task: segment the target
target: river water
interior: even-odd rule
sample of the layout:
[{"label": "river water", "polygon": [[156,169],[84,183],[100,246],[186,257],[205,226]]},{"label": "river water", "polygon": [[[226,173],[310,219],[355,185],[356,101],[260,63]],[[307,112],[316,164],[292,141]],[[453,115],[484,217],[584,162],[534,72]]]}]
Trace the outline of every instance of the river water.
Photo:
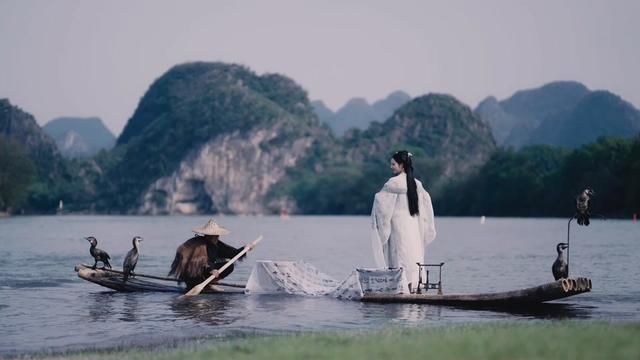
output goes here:
[{"label": "river water", "polygon": [[[75,264],[92,262],[85,236],[95,236],[99,242],[98,246],[111,254],[114,268],[121,268],[124,255],[130,247],[133,235],[144,237],[137,273],[166,275],[178,245],[192,235],[190,229],[205,223],[208,217],[68,216],[16,217],[0,219],[0,356],[32,353],[171,344],[198,338],[214,338],[307,331],[374,329],[390,325],[427,326],[489,321],[548,320],[563,319],[640,322],[640,224],[619,220],[594,220],[589,227],[571,226],[571,275],[590,277],[593,283],[592,292],[569,298],[541,308],[513,311],[470,310],[439,306],[391,304],[369,304],[326,298],[279,295],[205,295],[181,300],[174,294],[148,293],[117,293],[78,278],[74,271]],[[483,226],[477,218],[436,218],[438,237],[427,249],[426,261],[444,262],[443,279],[445,293],[467,293],[511,290],[553,281],[550,267],[556,257],[555,244],[566,240],[566,219],[488,218]],[[238,247],[262,234],[264,239],[226,280],[245,282],[256,260],[304,260],[338,280],[344,279],[354,268],[372,266],[367,217],[244,217],[222,216],[216,220],[233,232],[223,240]]]}]

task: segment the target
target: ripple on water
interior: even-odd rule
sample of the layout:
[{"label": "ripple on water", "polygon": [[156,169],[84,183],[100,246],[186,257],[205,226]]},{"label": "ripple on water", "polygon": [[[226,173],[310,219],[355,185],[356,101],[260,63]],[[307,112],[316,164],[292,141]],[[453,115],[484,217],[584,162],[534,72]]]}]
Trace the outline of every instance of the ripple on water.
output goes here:
[{"label": "ripple on water", "polygon": [[76,281],[66,278],[51,278],[47,279],[15,279],[3,280],[4,284],[0,289],[7,290],[19,289],[38,288],[42,288],[57,287],[65,285],[74,283]]}]

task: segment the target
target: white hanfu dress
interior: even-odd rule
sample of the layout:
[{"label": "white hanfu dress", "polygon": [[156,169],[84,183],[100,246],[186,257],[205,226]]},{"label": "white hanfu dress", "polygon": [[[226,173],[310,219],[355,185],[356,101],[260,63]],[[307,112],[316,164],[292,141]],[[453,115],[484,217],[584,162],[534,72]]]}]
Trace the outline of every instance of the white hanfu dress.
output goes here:
[{"label": "white hanfu dress", "polygon": [[402,173],[388,180],[380,192],[376,193],[372,213],[372,226],[371,237],[375,263],[378,268],[403,268],[408,282],[412,284],[413,289],[417,286],[419,277],[419,269],[416,263],[423,263],[426,246],[435,239],[436,235],[434,220],[434,214],[430,196],[420,181],[416,180],[419,208],[419,213],[411,217],[408,204],[406,174]]}]

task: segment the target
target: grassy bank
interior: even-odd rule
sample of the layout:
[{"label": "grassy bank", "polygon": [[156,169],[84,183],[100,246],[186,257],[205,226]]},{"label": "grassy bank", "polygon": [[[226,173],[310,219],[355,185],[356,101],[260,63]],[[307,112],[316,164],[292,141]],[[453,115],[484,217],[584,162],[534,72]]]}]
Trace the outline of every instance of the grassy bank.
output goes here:
[{"label": "grassy bank", "polygon": [[72,359],[273,359],[423,359],[427,358],[442,359],[640,359],[640,324],[618,324],[575,322],[542,323],[527,323],[459,325],[430,328],[390,328],[373,332],[344,333],[340,332],[283,336],[258,337],[218,343],[204,343],[190,345],[179,348],[156,351],[131,350],[106,353],[73,354]]}]

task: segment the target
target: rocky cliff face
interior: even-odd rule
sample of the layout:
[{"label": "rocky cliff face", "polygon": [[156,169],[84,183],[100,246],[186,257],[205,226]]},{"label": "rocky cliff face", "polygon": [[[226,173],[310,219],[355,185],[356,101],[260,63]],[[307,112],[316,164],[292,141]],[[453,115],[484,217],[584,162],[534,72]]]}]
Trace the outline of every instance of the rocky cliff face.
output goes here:
[{"label": "rocky cliff face", "polygon": [[[294,204],[286,198],[268,199],[267,195],[272,186],[280,181],[289,167],[295,166],[299,158],[304,155],[313,140],[311,136],[279,140],[281,127],[255,129],[245,133],[235,132],[216,137],[188,155],[171,175],[156,180],[143,194],[143,202],[136,212],[144,214],[191,214],[206,213],[251,214],[277,213],[282,210],[294,211]],[[280,142],[279,146],[269,146],[273,141]]]},{"label": "rocky cliff face", "polygon": [[78,157],[89,156],[90,146],[82,139],[81,135],[74,131],[70,130],[65,133],[64,136],[57,140],[56,143],[60,151],[63,156],[73,158]]}]

